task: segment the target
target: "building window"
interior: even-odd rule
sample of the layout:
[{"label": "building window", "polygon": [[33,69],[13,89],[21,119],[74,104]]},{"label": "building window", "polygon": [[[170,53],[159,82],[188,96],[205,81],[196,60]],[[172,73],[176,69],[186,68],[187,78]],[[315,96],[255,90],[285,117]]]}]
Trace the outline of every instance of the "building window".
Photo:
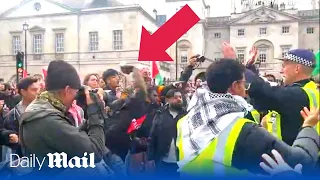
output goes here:
[{"label": "building window", "polygon": [[284,47],[283,46],[282,51],[281,57],[284,58],[290,49],[289,47]]},{"label": "building window", "polygon": [[261,64],[266,63],[267,57],[267,50],[265,49],[259,49],[259,61]]},{"label": "building window", "polygon": [[42,52],[42,34],[35,34],[33,37],[33,42],[34,54],[41,54]]},{"label": "building window", "polygon": [[221,33],[214,33],[214,38],[221,38]]},{"label": "building window", "polygon": [[215,53],[214,54],[214,60],[216,61],[220,59],[221,59],[221,52],[217,52]]},{"label": "building window", "polygon": [[291,31],[290,30],[289,26],[283,26],[282,28],[282,32],[283,34],[287,34]]},{"label": "building window", "polygon": [[89,33],[90,43],[90,51],[98,51],[99,47],[99,41],[98,32],[91,32]]},{"label": "building window", "polygon": [[64,52],[64,34],[62,33],[57,33],[55,36],[55,43],[56,49],[56,53],[60,53]]},{"label": "building window", "polygon": [[19,51],[21,51],[21,43],[20,36],[13,36],[13,52],[15,56]]},{"label": "building window", "polygon": [[187,52],[186,50],[182,50],[181,52],[180,50],[180,57],[181,63],[186,63],[188,61]]},{"label": "building window", "polygon": [[237,58],[239,62],[243,63],[245,59],[245,50],[237,50]]},{"label": "building window", "polygon": [[114,30],[113,33],[113,49],[116,50],[122,50],[123,48],[123,34],[122,30]]},{"label": "building window", "polygon": [[238,36],[244,36],[245,34],[245,30],[243,29],[238,29]]},{"label": "building window", "polygon": [[267,33],[267,28],[260,28],[259,30],[259,34],[262,35],[268,34]]},{"label": "building window", "polygon": [[307,30],[307,34],[313,34],[314,32],[314,28],[312,27],[308,27]]}]

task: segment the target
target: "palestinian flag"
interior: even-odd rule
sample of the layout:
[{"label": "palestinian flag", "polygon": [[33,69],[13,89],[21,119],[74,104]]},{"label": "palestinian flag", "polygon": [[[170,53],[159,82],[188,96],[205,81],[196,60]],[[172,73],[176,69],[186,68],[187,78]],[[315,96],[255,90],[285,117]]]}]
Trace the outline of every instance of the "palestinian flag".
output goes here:
[{"label": "palestinian flag", "polygon": [[151,74],[152,72],[152,77],[155,81],[155,85],[162,85],[163,83],[163,78],[160,74],[160,72],[156,63],[156,61],[152,61],[152,70]]},{"label": "palestinian flag", "polygon": [[130,125],[127,131],[128,135],[129,134],[134,131],[140,128],[143,123],[145,120],[147,115],[143,115],[142,117],[135,119],[132,120]]}]

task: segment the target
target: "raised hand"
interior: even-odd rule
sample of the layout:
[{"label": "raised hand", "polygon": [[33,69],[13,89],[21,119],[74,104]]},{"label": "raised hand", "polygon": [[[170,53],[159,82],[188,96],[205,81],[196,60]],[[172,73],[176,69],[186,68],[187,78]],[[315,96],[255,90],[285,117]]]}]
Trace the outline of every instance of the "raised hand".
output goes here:
[{"label": "raised hand", "polygon": [[222,51],[224,58],[236,59],[237,58],[236,54],[234,50],[229,43],[225,42],[223,42],[222,45]]},{"label": "raised hand", "polygon": [[304,120],[302,127],[312,127],[316,126],[320,119],[320,115],[319,108],[312,108],[309,112],[309,109],[305,107],[304,106],[303,110],[300,111],[300,113]]},{"label": "raised hand", "polygon": [[265,170],[265,171],[271,175],[274,175],[282,172],[293,171],[299,174],[303,173],[302,172],[302,166],[301,164],[297,164],[294,168],[291,168],[283,159],[279,152],[275,150],[272,150],[272,155],[273,153],[274,158],[271,157],[267,154],[263,154],[262,157],[268,164],[268,166],[265,162],[261,162],[260,165],[260,167]]},{"label": "raised hand", "polygon": [[257,55],[257,48],[254,46],[252,46],[251,50],[249,52],[249,57],[244,63],[244,65],[248,66],[246,65],[251,65],[255,63]]}]

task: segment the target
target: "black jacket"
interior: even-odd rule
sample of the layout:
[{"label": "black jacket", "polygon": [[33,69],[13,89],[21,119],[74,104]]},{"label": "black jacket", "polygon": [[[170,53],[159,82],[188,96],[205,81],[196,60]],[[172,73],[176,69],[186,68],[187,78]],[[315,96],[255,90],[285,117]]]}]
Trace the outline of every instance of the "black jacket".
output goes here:
[{"label": "black jacket", "polygon": [[265,129],[254,123],[246,123],[243,127],[236,142],[234,151],[233,153],[232,166],[238,169],[244,169],[248,170],[253,173],[265,173],[260,167],[258,163],[263,162],[262,154],[266,153],[273,157],[271,153],[273,149],[277,150],[282,156],[285,162],[289,164],[292,168],[299,163],[303,165],[303,171],[313,171],[317,160],[319,148],[319,139],[316,131],[312,128],[308,127],[301,130],[295,140],[292,147],[275,137],[265,130]]},{"label": "black jacket", "polygon": [[147,146],[148,138],[149,138],[155,116],[160,107],[160,105],[147,102],[147,114],[146,118],[142,124],[140,128],[135,131],[131,133],[132,140],[131,144],[130,153],[134,154],[147,151]]},{"label": "black jacket", "polygon": [[172,115],[171,115],[167,106],[166,106],[156,114],[151,131],[150,136],[150,141],[148,147],[148,160],[153,160],[158,161],[166,155],[169,151],[170,146],[173,138],[176,143],[177,133],[177,126],[176,126],[179,119],[186,115],[186,111],[182,110],[174,119]]},{"label": "black jacket", "polygon": [[309,100],[308,96],[302,88],[306,84],[311,81],[309,79],[303,80],[295,83],[291,86],[283,87],[278,86],[276,87],[271,87],[269,83],[265,82],[262,78],[257,78],[253,83],[252,81],[249,91],[249,95],[254,101],[254,108],[260,111],[273,110],[277,111],[281,116],[281,127],[282,137],[283,141],[290,145],[292,145],[298,133],[303,121],[300,112],[305,106],[309,108]]},{"label": "black jacket", "polygon": [[147,113],[145,97],[144,93],[139,91],[137,94],[134,94],[127,98],[119,110],[117,110],[110,116],[108,118],[105,122],[105,129],[106,145],[111,151],[113,153],[119,156],[124,160],[127,154],[131,144],[130,136],[127,131],[133,119],[139,118]]}]

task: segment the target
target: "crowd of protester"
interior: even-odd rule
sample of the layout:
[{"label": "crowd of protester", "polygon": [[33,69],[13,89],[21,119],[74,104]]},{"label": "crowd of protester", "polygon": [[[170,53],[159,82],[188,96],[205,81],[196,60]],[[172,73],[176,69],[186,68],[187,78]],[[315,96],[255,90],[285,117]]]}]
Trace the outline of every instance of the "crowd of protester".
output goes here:
[{"label": "crowd of protester", "polygon": [[[43,175],[55,177],[59,175],[71,173],[85,173],[85,175],[122,176],[140,176],[148,174],[175,178],[184,175],[228,175],[229,170],[238,175],[238,171],[247,175],[286,175],[299,176],[300,174],[311,175],[317,174],[320,170],[318,165],[319,139],[319,78],[310,76],[316,61],[313,53],[303,49],[291,50],[283,60],[282,72],[284,76],[284,82],[279,84],[271,73],[260,78],[258,69],[254,65],[256,58],[256,52],[252,52],[251,58],[242,64],[237,61],[233,48],[225,43],[222,50],[225,57],[212,63],[207,69],[205,75],[190,79],[194,70],[199,63],[196,56],[190,58],[189,65],[182,71],[179,81],[164,85],[156,85],[151,77],[149,69],[138,69],[132,66],[128,66],[120,71],[108,69],[101,74],[93,73],[86,75],[82,83],[73,66],[63,61],[53,61],[49,64],[46,77],[35,75],[20,80],[14,88],[2,79],[0,83],[0,151],[1,157],[0,176],[12,177],[16,176]],[[65,152],[70,157],[81,157],[86,153],[95,153],[96,169],[74,169],[48,168],[48,161],[41,170],[8,167],[9,161],[19,162],[20,158],[8,159],[10,152],[22,157],[34,154],[39,158],[46,157],[48,153]],[[124,83],[124,77],[131,83]]]}]

